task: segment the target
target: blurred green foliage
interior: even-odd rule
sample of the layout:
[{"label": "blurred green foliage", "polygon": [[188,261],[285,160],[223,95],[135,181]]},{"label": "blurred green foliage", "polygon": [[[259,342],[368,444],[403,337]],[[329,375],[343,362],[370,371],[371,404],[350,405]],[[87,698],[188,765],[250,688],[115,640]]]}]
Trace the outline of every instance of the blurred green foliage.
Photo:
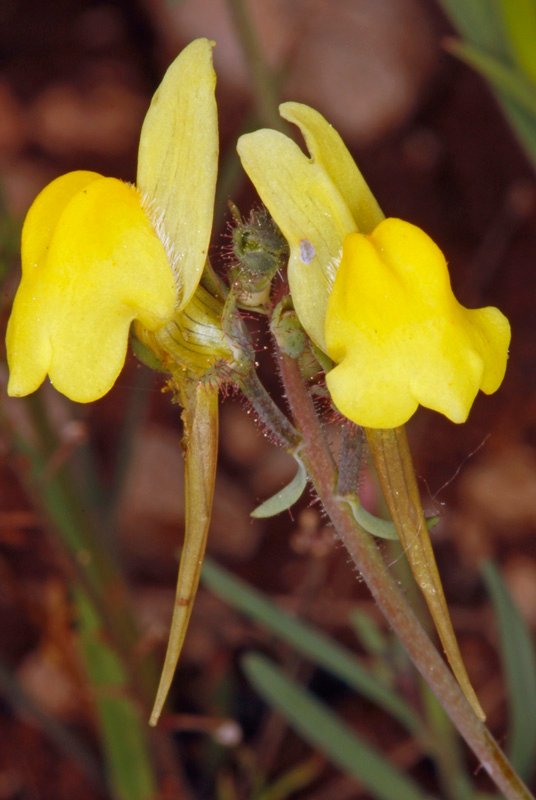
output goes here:
[{"label": "blurred green foliage", "polygon": [[449,50],[475,69],[488,81],[506,116],[532,163],[536,166],[536,0],[440,0],[441,5],[463,38],[449,43]]},{"label": "blurred green foliage", "polygon": [[[249,586],[207,558],[203,568],[202,580],[209,589],[250,619],[261,625],[300,656],[344,682],[366,700],[382,708],[418,740],[425,753],[435,762],[444,797],[450,800],[482,800],[486,796],[471,787],[471,772],[461,756],[455,731],[442,709],[426,687],[422,686],[425,700],[423,707],[409,705],[396,688],[407,680],[406,670],[411,669],[402,653],[395,655],[396,640],[382,632],[370,618],[364,621],[360,613],[350,614],[367,655],[366,668],[353,653],[308,623],[283,610],[267,596]],[[340,768],[360,781],[379,800],[403,797],[421,799],[427,796],[383,755],[364,740],[316,697],[313,691],[299,685],[269,659],[259,654],[248,654],[243,659],[244,670],[255,688],[269,706],[276,709],[301,736]],[[483,576],[494,607],[508,690],[508,704],[511,727],[509,739],[512,759],[527,781],[533,773],[536,753],[536,686],[535,649],[528,630],[496,568],[489,562],[483,566]]]}]

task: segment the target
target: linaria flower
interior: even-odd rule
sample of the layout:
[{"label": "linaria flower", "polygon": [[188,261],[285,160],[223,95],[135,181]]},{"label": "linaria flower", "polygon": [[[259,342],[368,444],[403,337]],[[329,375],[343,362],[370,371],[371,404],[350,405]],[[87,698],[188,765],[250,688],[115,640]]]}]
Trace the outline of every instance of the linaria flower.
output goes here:
[{"label": "linaria flower", "polygon": [[338,365],[327,374],[327,385],[334,403],[346,417],[367,428],[395,428],[406,422],[420,404],[440,412],[456,423],[464,422],[479,389],[489,394],[497,390],[503,379],[510,335],[508,322],[498,309],[490,307],[472,310],[462,307],[452,293],[446,262],[442,252],[420,228],[398,219],[390,218],[380,223],[370,235],[355,233],[346,237],[341,261],[328,302],[325,326],[327,352]]},{"label": "linaria flower", "polygon": [[337,132],[313,108],[288,102],[280,107],[282,117],[299,125],[309,151],[309,157],[285,135],[268,129],[242,136],[237,147],[243,165],[263,201],[290,245],[288,275],[291,297],[300,322],[313,342],[330,357],[334,367],[327,366],[326,382],[334,404],[342,414],[365,429],[380,481],[401,543],[417,583],[423,593],[451,667],[476,715],[483,720],[485,715],[471,685],[454,634],[418,492],[403,425],[421,404],[440,412],[455,422],[465,421],[479,388],[488,394],[496,390],[504,377],[510,333],[508,320],[495,308],[468,310],[452,294],[446,262],[440,250],[422,230],[402,220],[384,218],[380,208]]},{"label": "linaria flower", "polygon": [[197,588],[210,521],[216,469],[218,429],[218,381],[213,379],[212,369],[223,358],[232,361],[234,352],[222,331],[220,302],[199,285],[206,262],[211,231],[218,156],[217,115],[211,41],[198,39],[185,48],[169,68],[153,98],[142,128],[139,147],[137,187],[92,172],[76,171],[56,179],[37,196],[26,217],[22,238],[22,278],[13,306],[6,337],[10,373],[8,393],[19,397],[35,391],[48,375],[59,392],[80,403],[98,399],[111,389],[124,363],[131,324],[135,329],[139,348],[149,347],[151,359],[171,373],[171,385],[183,409],[185,476],[185,533],[170,635],[164,665],[150,721],[155,725],[163,707],[186,633]]},{"label": "linaria flower", "polygon": [[22,279],[15,299],[6,338],[10,374],[8,393],[18,397],[35,391],[48,374],[55,388],[77,402],[90,402],[109,392],[125,361],[130,325],[136,319],[147,331],[158,331],[189,303],[196,291],[206,260],[211,230],[218,150],[217,116],[214,93],[215,81],[209,40],[199,39],[188,45],[170,66],[150,105],[140,136],[137,187],[92,172],[78,171],[57,178],[40,193],[27,214],[22,233]]},{"label": "linaria flower", "polygon": [[285,135],[273,130],[262,130],[242,136],[237,147],[244,167],[291,248],[288,270],[290,291],[298,317],[310,337],[337,365],[327,375],[327,384],[334,403],[344,416],[367,428],[395,428],[408,420],[420,404],[440,412],[455,422],[464,422],[479,389],[492,394],[504,379],[510,331],[506,318],[495,308],[467,310],[453,296],[444,255],[421,229],[397,219],[385,220],[379,206],[337,132],[314,110],[298,103],[285,103],[280,107],[282,117],[299,125],[310,153],[310,158]]}]

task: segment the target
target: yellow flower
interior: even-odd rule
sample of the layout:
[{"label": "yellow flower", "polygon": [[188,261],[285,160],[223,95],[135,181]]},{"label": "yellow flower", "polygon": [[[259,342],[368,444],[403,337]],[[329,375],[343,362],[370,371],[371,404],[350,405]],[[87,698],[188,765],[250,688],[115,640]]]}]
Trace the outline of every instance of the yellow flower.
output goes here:
[{"label": "yellow flower", "polygon": [[367,428],[394,428],[406,422],[420,404],[440,412],[456,423],[464,422],[479,389],[489,394],[497,390],[504,376],[510,332],[507,320],[495,307],[469,310],[459,304],[452,292],[445,258],[433,241],[419,228],[401,220],[389,218],[380,223],[370,235],[355,233],[345,239],[342,258],[329,299],[325,324],[327,352],[338,365],[327,376],[327,385],[335,405],[349,419]]},{"label": "yellow flower", "polygon": [[316,110],[298,103],[285,103],[280,106],[281,116],[299,126],[311,155],[307,157],[293,141],[283,134],[274,130],[264,129],[240,137],[237,148],[244,168],[255,186],[260,197],[288,242],[290,249],[288,276],[291,295],[298,317],[310,337],[321,349],[326,350],[324,328],[327,303],[344,239],[347,234],[360,230],[368,233],[383,219],[381,210],[339,135]]},{"label": "yellow flower", "polygon": [[468,678],[451,623],[421,503],[403,425],[421,403],[459,422],[465,420],[479,387],[488,394],[496,390],[504,377],[510,332],[507,320],[496,308],[466,310],[453,296],[445,259],[434,243],[419,228],[397,219],[386,219],[338,134],[317,111],[300,104],[286,103],[279,108],[283,117],[299,126],[311,157],[307,156],[286,135],[266,129],[240,137],[238,148],[243,166],[289,244],[288,284],[297,315],[308,336],[337,364],[325,376],[333,401],[343,414],[364,428],[376,468],[395,527],[417,583],[423,593],[451,667],[476,715],[484,720],[484,714]]},{"label": "yellow flower", "polygon": [[200,38],[185,48],[169,68],[149,107],[140,136],[137,187],[90,172],[74,172],[57,178],[40,193],[27,214],[22,235],[22,280],[16,295],[6,337],[10,377],[7,391],[13,396],[23,396],[36,390],[48,374],[57,389],[75,401],[88,402],[99,398],[111,388],[121,370],[126,354],[130,324],[136,319],[147,331],[158,331],[193,298],[205,264],[211,230],[218,150],[218,138],[211,42]]},{"label": "yellow flower", "polygon": [[336,406],[346,417],[367,428],[394,428],[406,422],[420,404],[441,412],[457,423],[465,420],[479,388],[489,394],[499,387],[505,372],[510,331],[506,318],[495,308],[467,310],[452,295],[445,259],[434,243],[420,229],[400,220],[385,218],[338,133],[315,110],[297,103],[284,103],[280,108],[282,117],[299,125],[310,153],[308,158],[290,138],[270,129],[244,135],[237,144],[242,163],[267,208],[289,242],[291,252],[288,270],[290,290],[298,317],[311,339],[338,365],[327,376],[327,384]]}]

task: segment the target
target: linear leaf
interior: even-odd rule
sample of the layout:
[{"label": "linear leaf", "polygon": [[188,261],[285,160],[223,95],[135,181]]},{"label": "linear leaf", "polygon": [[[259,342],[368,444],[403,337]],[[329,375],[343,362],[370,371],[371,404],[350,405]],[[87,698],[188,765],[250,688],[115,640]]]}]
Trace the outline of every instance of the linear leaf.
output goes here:
[{"label": "linear leaf", "polygon": [[534,46],[536,39],[536,2],[532,0],[518,0],[514,3],[509,0],[500,0],[499,4],[504,25],[512,52],[517,63],[529,79],[536,85],[536,54]]},{"label": "linear leaf", "polygon": [[95,700],[108,777],[114,800],[153,800],[156,793],[156,786],[147,737],[146,723],[142,718],[138,704],[128,693],[128,682],[123,665],[107,642],[97,615],[86,594],[78,589],[74,592],[79,620],[79,639],[82,656]]},{"label": "linear leaf", "polygon": [[534,773],[536,762],[536,655],[534,645],[528,628],[515,605],[509,592],[495,565],[489,560],[482,565],[482,574],[493,605],[498,624],[504,673],[507,685],[510,719],[510,726],[507,751],[514,766],[523,778],[528,782]]},{"label": "linear leaf", "polygon": [[461,42],[454,42],[449,45],[449,50],[478,71],[491,83],[494,88],[508,96],[533,117],[536,117],[536,88],[534,84],[513,66],[485,53],[477,48]]},{"label": "linear leaf", "polygon": [[281,490],[258,506],[251,512],[250,516],[254,518],[266,518],[274,516],[290,508],[301,496],[306,488],[307,480],[307,471],[301,459],[294,452],[293,456],[297,464],[297,472],[291,481]]},{"label": "linear leaf", "polygon": [[411,732],[417,735],[421,728],[420,721],[410,706],[389,687],[375,678],[363,668],[352,653],[329,637],[321,633],[311,625],[299,620],[276,606],[272,601],[207,558],[203,566],[202,579],[206,586],[217,595],[244,614],[263,625],[270,631],[286,642],[302,655],[345,682],[349,686],[385,710],[394,717]]},{"label": "linear leaf", "polygon": [[378,800],[425,800],[425,796],[414,782],[396,769],[382,754],[358,736],[326,706],[306,690],[290,679],[283,671],[264,656],[257,654],[248,654],[242,658],[242,665],[249,680],[269,705],[277,709],[300,735],[314,747],[318,748],[338,767],[358,780]]},{"label": "linear leaf", "polygon": [[[450,47],[451,52],[464,58],[461,51],[465,48],[465,60],[478,70],[488,80],[514,131],[532,162],[536,167],[536,117],[532,108],[530,93],[534,96],[534,83],[528,79],[534,76],[533,65],[536,60],[528,48],[533,46],[529,32],[534,24],[534,10],[525,6],[535,5],[528,0],[513,3],[508,0],[440,0],[442,7],[465,39],[465,43],[457,43]],[[524,38],[529,40],[529,44],[520,42],[520,27]],[[470,57],[477,51],[477,63]],[[497,62],[489,68],[488,59]],[[528,16],[528,22],[520,19],[522,15]]]},{"label": "linear leaf", "polygon": [[484,2],[480,0],[440,0],[440,4],[455,26],[468,41],[482,49],[498,56],[506,56],[508,52],[502,20],[497,0],[488,0]]}]

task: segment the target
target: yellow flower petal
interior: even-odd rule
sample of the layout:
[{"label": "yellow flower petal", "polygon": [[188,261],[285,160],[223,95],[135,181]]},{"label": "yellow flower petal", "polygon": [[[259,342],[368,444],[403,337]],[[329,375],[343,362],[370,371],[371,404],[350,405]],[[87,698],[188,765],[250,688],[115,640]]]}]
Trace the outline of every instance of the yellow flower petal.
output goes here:
[{"label": "yellow flower petal", "polygon": [[198,39],[185,48],[170,66],[154,96],[143,125],[140,139],[137,184],[159,236],[164,244],[172,267],[179,292],[178,309],[184,308],[197,288],[207,256],[211,232],[218,157],[217,109],[214,92],[216,79],[212,64],[212,43],[205,39]]},{"label": "yellow flower petal", "polygon": [[281,116],[299,126],[308,147],[310,159],[287,136],[272,130],[263,130],[240,137],[237,148],[244,168],[255,186],[260,197],[289,243],[288,280],[295,308],[301,323],[309,335],[320,348],[325,350],[324,323],[327,301],[336,271],[343,241],[347,234],[357,230],[371,231],[384,216],[337,131],[314,109],[300,103],[285,103],[280,106]]},{"label": "yellow flower petal", "polygon": [[185,49],[169,68],[147,114],[140,141],[140,189],[88,172],[70,173],[49,185],[35,201],[25,221],[22,246],[23,278],[15,300],[7,336],[10,371],[9,393],[23,396],[37,388],[48,373],[58,389],[71,398],[83,402],[98,398],[111,387],[124,361],[130,323],[135,319],[150,332],[162,327],[189,302],[198,285],[206,259],[210,235],[217,164],[217,123],[210,41],[198,40]]},{"label": "yellow flower petal", "polygon": [[6,333],[7,358],[10,369],[8,393],[13,396],[22,396],[35,391],[45,378],[50,358],[50,344],[48,337],[40,335],[44,309],[39,309],[34,297],[34,284],[40,268],[46,258],[52,235],[58,220],[65,207],[75,194],[101,176],[94,172],[76,171],[60,177],[47,186],[36,198],[26,217],[22,232],[21,257],[23,278],[16,297]]},{"label": "yellow flower petal", "polygon": [[330,290],[344,237],[356,229],[356,224],[342,196],[323,167],[307,157],[296,144],[283,134],[272,130],[262,130],[240,137],[237,148],[244,168],[257,190],[258,194],[286,238],[290,248],[288,271],[289,284],[295,308],[301,323],[309,335],[318,346],[325,350],[324,327],[327,299]]},{"label": "yellow flower petal", "polygon": [[98,173],[86,171],[73,171],[54,180],[38,195],[27,213],[23,230],[21,246],[22,254],[21,260],[23,272],[36,268],[45,258],[55,227],[68,202],[80,191],[94,181],[103,177]]},{"label": "yellow flower petal", "polygon": [[360,232],[369,233],[381,222],[384,216],[375,198],[338,132],[318,111],[304,104],[287,102],[280,105],[280,112],[282,117],[300,128],[313,161],[325,171],[342,196]]},{"label": "yellow flower petal", "polygon": [[112,178],[95,177],[95,173],[71,173],[58,179],[43,190],[30,210],[23,231],[23,278],[16,296],[6,338],[10,375],[8,393],[18,397],[34,391],[48,374],[58,390],[77,402],[88,402],[103,396],[114,383],[125,359],[130,324],[136,317],[149,329],[156,329],[166,322],[173,313],[176,295],[173,278],[164,248],[153,229],[143,209],[138,191],[134,187]]},{"label": "yellow flower petal", "polygon": [[338,365],[327,376],[327,384],[335,404],[344,415],[358,424],[370,428],[394,428],[406,422],[420,404],[440,412],[456,423],[465,421],[479,388],[488,393],[495,391],[503,380],[511,331],[506,318],[495,308],[469,310],[460,305],[452,293],[446,262],[440,250],[422,230],[401,220],[389,219],[381,223],[370,236],[355,233],[346,239],[341,262],[328,305],[326,320],[327,352]]}]

